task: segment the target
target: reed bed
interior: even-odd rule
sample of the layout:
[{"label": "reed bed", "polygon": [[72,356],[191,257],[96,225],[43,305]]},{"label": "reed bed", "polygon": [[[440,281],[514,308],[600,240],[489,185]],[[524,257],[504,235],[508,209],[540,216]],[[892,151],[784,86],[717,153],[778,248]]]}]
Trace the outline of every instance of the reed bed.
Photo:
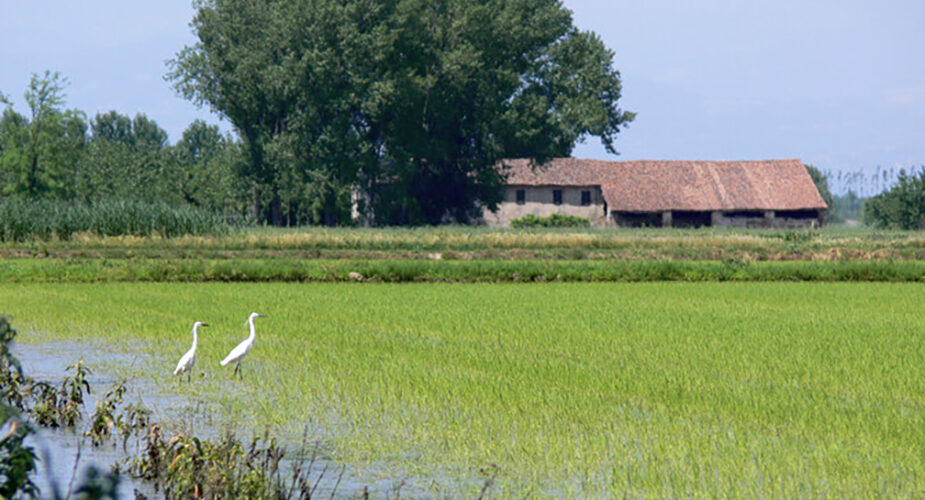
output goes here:
[{"label": "reed bed", "polygon": [[56,240],[69,241],[77,234],[99,238],[129,235],[136,237],[154,236],[168,238],[192,234],[197,235],[227,233],[230,229],[222,217],[207,210],[189,206],[172,206],[166,203],[123,200],[97,202],[92,204],[81,204],[52,200],[20,201],[0,200],[0,242],[15,243]]},{"label": "reed bed", "polygon": [[[298,430],[306,425],[338,461],[366,469],[371,476],[403,478],[438,495],[477,497],[486,470],[498,470],[494,493],[500,497],[851,497],[914,497],[925,490],[925,363],[925,318],[919,312],[925,290],[920,284],[874,283],[774,283],[671,283],[428,284],[250,283],[0,285],[0,305],[14,318],[27,342],[91,339],[115,353],[136,352],[141,360],[127,369],[181,395],[222,404],[226,414],[214,416],[217,425],[236,425],[260,432],[265,424]],[[244,364],[244,380],[233,380],[217,361],[247,333],[242,323],[252,309],[268,315],[258,326],[257,344]],[[196,319],[213,325],[200,341],[200,367],[205,375],[191,384],[175,382],[169,371],[188,346],[189,326]]]}]

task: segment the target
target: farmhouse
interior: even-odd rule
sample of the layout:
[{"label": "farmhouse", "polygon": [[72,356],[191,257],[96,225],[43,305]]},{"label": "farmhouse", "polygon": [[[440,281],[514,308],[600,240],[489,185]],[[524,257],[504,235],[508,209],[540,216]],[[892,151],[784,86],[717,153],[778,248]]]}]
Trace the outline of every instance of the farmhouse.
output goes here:
[{"label": "farmhouse", "polygon": [[655,161],[647,160],[620,162],[566,158],[560,158],[539,166],[526,159],[507,160],[502,163],[508,175],[503,201],[496,212],[485,211],[484,221],[491,226],[507,226],[513,220],[528,214],[547,216],[555,213],[588,218],[595,226],[660,227],[811,227],[823,224],[827,207],[800,159],[757,161]]}]

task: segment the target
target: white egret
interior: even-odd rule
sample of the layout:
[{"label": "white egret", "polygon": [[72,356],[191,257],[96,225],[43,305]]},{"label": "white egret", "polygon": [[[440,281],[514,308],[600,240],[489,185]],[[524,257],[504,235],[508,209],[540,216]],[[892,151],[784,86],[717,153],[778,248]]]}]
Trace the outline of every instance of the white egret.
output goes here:
[{"label": "white egret", "polygon": [[196,361],[196,353],[198,341],[198,328],[202,326],[208,327],[209,325],[202,322],[198,321],[193,324],[192,332],[193,338],[192,347],[181,357],[173,374],[178,375],[184,372],[188,372],[188,381],[191,380],[191,373]]},{"label": "white egret", "polygon": [[264,316],[255,312],[252,312],[247,321],[250,331],[250,333],[248,337],[234,348],[220,363],[222,367],[233,362],[236,364],[234,374],[238,374],[239,372],[241,360],[246,356],[251,349],[255,341],[255,327],[254,322],[255,318]]}]

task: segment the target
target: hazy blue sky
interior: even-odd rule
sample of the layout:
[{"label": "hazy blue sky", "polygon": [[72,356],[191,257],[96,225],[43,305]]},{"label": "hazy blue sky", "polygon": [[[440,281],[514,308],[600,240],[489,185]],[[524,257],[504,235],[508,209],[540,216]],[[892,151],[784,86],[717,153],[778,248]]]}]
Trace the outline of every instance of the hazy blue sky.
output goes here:
[{"label": "hazy blue sky", "polygon": [[[596,31],[615,53],[615,64],[624,79],[622,108],[638,112],[637,120],[618,137],[619,159],[760,159],[797,157],[830,171],[920,166],[925,163],[925,35],[925,1],[794,0],[753,1],[731,0],[668,1],[564,0],[580,28]],[[58,70],[70,80],[67,105],[91,114],[113,109],[126,114],[145,113],[167,130],[173,142],[196,116],[216,124],[218,118],[178,98],[163,79],[166,61],[193,39],[188,26],[193,11],[188,0],[160,2],[88,0],[0,0],[0,91],[13,98],[17,110],[25,112],[22,94],[33,71]],[[608,157],[594,138],[576,148],[575,157]]]}]

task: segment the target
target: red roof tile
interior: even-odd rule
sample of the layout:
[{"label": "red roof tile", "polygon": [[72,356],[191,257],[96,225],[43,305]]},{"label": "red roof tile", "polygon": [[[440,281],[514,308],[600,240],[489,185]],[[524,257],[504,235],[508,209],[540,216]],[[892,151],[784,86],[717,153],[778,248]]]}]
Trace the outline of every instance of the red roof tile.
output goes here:
[{"label": "red roof tile", "polygon": [[566,185],[581,186],[600,185],[610,210],[637,212],[676,210],[704,211],[721,210],[782,210],[823,209],[827,207],[800,159],[756,161],[658,161],[646,160],[619,162],[566,158],[552,159],[542,166],[534,167],[530,161],[523,159],[507,160],[503,162],[509,171],[508,185]]}]

